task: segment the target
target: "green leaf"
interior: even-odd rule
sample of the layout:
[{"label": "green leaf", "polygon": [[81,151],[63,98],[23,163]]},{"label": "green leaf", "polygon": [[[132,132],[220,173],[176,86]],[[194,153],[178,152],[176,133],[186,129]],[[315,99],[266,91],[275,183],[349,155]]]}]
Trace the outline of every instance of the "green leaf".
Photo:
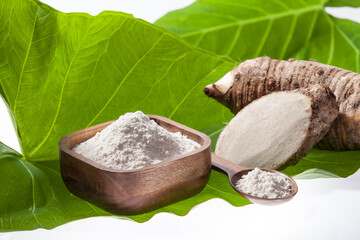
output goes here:
[{"label": "green leaf", "polygon": [[[218,54],[230,56],[235,60],[244,60],[266,55],[273,58],[282,59],[292,58],[303,59],[315,59],[320,62],[326,63],[354,71],[360,72],[360,53],[358,33],[359,24],[351,21],[335,18],[328,15],[324,9],[325,0],[309,0],[295,1],[279,0],[275,1],[261,0],[252,1],[242,0],[199,0],[189,6],[169,13],[156,21],[157,25],[164,27],[178,34],[191,43],[204,49],[212,51]],[[349,4],[355,7],[355,1],[334,1],[329,2],[328,4],[342,3],[342,5]],[[349,26],[345,31],[344,25]]]},{"label": "green leaf", "polygon": [[[0,94],[7,104],[18,135],[23,155],[22,155],[0,143],[0,230],[4,231],[33,229],[41,227],[49,229],[67,222],[88,217],[110,214],[72,195],[63,184],[59,171],[58,152],[58,142],[61,137],[73,131],[113,119],[126,112],[138,110],[171,118],[179,122],[209,134],[215,144],[218,135],[226,122],[233,116],[226,108],[203,95],[202,87],[218,79],[235,66],[235,61],[227,57],[220,57],[205,50],[198,49],[169,31],[123,13],[113,12],[104,12],[97,16],[80,13],[65,14],[37,1],[25,0],[2,0],[0,5]],[[233,190],[224,174],[212,170],[209,183],[201,193],[191,198],[142,215],[130,216],[120,216],[140,222],[146,221],[159,212],[169,212],[184,216],[193,206],[212,198],[223,198],[235,206],[242,206],[250,203]],[[314,152],[313,158],[316,162],[303,159],[298,166],[287,170],[291,174],[296,174],[310,168],[318,167],[341,176],[350,174],[359,167],[352,159],[357,157],[359,152],[351,152],[347,154],[335,153],[331,163],[327,163],[329,154],[321,152]],[[346,35],[350,25],[344,24],[342,33]],[[342,165],[337,163],[338,155],[345,158]],[[314,11],[320,6],[314,5]]]},{"label": "green leaf", "polygon": [[321,169],[314,168],[305,171],[299,174],[294,176],[293,178],[297,180],[298,179],[308,179],[325,178],[338,178],[340,177],[335,174],[331,173]]},{"label": "green leaf", "polygon": [[[0,21],[1,34],[0,39],[1,93],[14,114],[19,138],[26,161],[36,161],[58,158],[57,144],[60,138],[68,133],[119,117],[123,113],[140,109],[144,112],[168,117],[197,129],[201,129],[230,118],[231,114],[213,101],[204,97],[202,89],[205,85],[220,77],[235,65],[229,58],[221,58],[213,54],[199,50],[167,31],[124,13],[104,12],[95,17],[85,14],[67,14],[56,11],[43,4],[32,1],[8,0],[0,2],[0,9],[4,9]],[[226,111],[224,115],[213,114],[211,118],[203,117],[212,113]]]},{"label": "green leaf", "polygon": [[[155,24],[166,28],[178,34],[191,43],[204,49],[223,55],[229,56],[236,60],[244,60],[265,55],[275,58],[284,59],[293,57],[299,59],[315,59],[321,62],[352,70],[360,73],[360,24],[347,20],[334,18],[325,12],[324,5],[347,5],[357,7],[360,1],[344,0],[321,0],[317,1],[309,0],[294,1],[280,0],[273,1],[263,0],[248,1],[244,0],[199,0],[189,6],[169,13],[157,20]],[[339,176],[346,177],[356,172],[359,167],[360,157],[360,151],[344,152],[333,152],[314,149],[295,166],[290,167],[284,171],[292,176],[313,168],[320,168]],[[220,124],[217,129],[205,133],[213,134],[212,140],[213,147],[221,128],[225,125]]]},{"label": "green leaf", "polygon": [[21,155],[14,150],[6,146],[0,142],[0,225],[0,231],[7,231],[41,228],[52,228],[72,220],[88,217],[102,215],[108,215],[110,214],[76,197],[70,193],[62,182],[59,170],[59,161],[45,161],[38,163],[31,163],[23,160]]},{"label": "green leaf", "polygon": [[329,0],[326,4],[326,6],[333,7],[345,7],[343,6],[350,7],[356,7],[354,8],[360,7],[360,1],[356,0]]},{"label": "green leaf", "polygon": [[[40,228],[50,229],[67,222],[88,217],[97,216],[106,216],[111,214],[102,210],[75,196],[70,193],[65,186],[62,181],[59,170],[59,162],[55,160],[36,162],[28,162],[23,160],[20,154],[0,142],[0,231],[26,230]],[[194,197],[182,201],[148,213],[144,214],[126,217],[139,222],[143,222],[148,220],[154,215],[159,212],[170,212],[181,216],[185,215],[196,205],[213,198],[222,198],[228,201],[235,206],[242,206],[250,203],[247,200],[241,197],[229,184],[225,175],[213,170],[208,184],[202,192]]]},{"label": "green leaf", "polygon": [[[172,33],[126,14],[114,12],[104,12],[96,17],[80,13],[64,14],[41,3],[27,0],[0,1],[0,55],[0,92],[10,111],[18,134],[23,156],[0,143],[0,229],[4,231],[32,229],[41,227],[49,229],[73,220],[94,216],[110,214],[74,196],[67,190],[60,177],[58,157],[58,142],[61,137],[71,132],[106,121],[117,118],[123,113],[140,109],[145,112],[165,116],[192,127],[206,131],[209,127],[230,119],[232,115],[229,111],[213,101],[203,96],[202,88],[221,76],[234,66],[234,60],[220,57],[192,46]],[[250,203],[232,189],[225,175],[214,171],[206,188],[197,196],[146,214],[128,217],[139,222],[146,221],[158,212],[170,212],[180,215],[184,215],[197,204],[216,197],[225,199],[237,207]]]},{"label": "green leaf", "polygon": [[299,174],[309,169],[316,168],[324,170],[332,173],[338,176],[342,177],[346,177],[351,175],[357,171],[360,167],[360,151],[347,151],[341,152],[312,149],[309,153],[294,166],[289,167],[284,170],[285,173],[292,176]]}]

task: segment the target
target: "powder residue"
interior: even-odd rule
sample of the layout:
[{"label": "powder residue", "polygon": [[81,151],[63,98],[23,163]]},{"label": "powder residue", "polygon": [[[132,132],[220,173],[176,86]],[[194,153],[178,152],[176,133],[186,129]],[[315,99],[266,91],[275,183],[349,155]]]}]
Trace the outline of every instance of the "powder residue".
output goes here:
[{"label": "powder residue", "polygon": [[72,150],[104,166],[119,170],[128,170],[137,169],[157,163],[164,160],[193,150],[200,147],[199,144],[183,135],[179,132],[173,133],[160,126],[154,121],[140,111],[132,113],[127,113],[121,116],[114,122],[99,132],[93,137],[79,144],[74,146]]},{"label": "powder residue", "polygon": [[289,181],[281,175],[275,173],[264,171],[258,168],[251,171],[236,182],[236,186],[239,190],[248,194],[256,197],[267,198],[271,199],[274,198],[282,198],[290,196],[291,190],[291,185]]}]

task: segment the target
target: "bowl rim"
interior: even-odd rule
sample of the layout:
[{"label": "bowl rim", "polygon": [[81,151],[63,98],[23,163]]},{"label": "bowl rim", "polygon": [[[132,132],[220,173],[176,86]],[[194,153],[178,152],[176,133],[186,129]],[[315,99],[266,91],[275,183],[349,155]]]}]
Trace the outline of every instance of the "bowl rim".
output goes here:
[{"label": "bowl rim", "polygon": [[[211,146],[211,140],[209,136],[201,132],[179,123],[175,121],[162,116],[154,115],[150,114],[146,114],[150,119],[155,121],[158,120],[165,122],[176,127],[192,133],[199,136],[204,142],[200,147],[189,152],[178,155],[164,160],[158,163],[143,167],[138,169],[124,170],[119,170],[104,166],[97,162],[77,153],[70,148],[66,147],[66,143],[74,136],[90,131],[97,128],[102,128],[100,131],[112,123],[117,120],[117,119],[98,124],[87,128],[76,131],[66,135],[59,140],[59,149],[77,160],[89,165],[100,170],[112,173],[128,173],[139,172],[150,171],[156,168],[162,167],[170,164],[176,161],[204,151]],[[63,160],[60,154],[60,162]]]}]

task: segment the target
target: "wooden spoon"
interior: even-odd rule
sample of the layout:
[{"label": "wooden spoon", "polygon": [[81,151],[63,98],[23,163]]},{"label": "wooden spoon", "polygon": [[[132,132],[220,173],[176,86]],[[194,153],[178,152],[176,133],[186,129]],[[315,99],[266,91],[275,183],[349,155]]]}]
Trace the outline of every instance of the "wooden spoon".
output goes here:
[{"label": "wooden spoon", "polygon": [[280,198],[266,198],[256,197],[243,192],[236,188],[236,183],[241,177],[254,169],[255,168],[250,168],[237,165],[220,157],[213,153],[212,154],[212,165],[214,169],[224,172],[228,175],[231,186],[239,193],[245,198],[252,202],[267,205],[275,205],[287,202],[294,197],[298,190],[297,184],[292,178],[285,174],[275,170],[271,169],[267,169],[261,168],[261,170],[270,172],[278,174],[284,177],[290,182],[291,186],[291,192],[288,197]]}]

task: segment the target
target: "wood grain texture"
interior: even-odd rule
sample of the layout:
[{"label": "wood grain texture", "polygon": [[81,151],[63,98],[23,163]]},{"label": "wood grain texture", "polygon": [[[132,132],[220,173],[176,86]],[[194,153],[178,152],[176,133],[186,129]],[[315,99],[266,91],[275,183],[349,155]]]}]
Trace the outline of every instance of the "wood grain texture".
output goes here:
[{"label": "wood grain texture", "polygon": [[208,136],[171,120],[163,117],[152,115],[147,115],[152,119],[170,132],[180,132],[189,138],[199,143],[201,147],[191,152],[180,155],[163,161],[157,164],[134,170],[115,170],[104,166],[72,151],[73,146],[90,138],[110,124],[114,121],[104,123],[72,133],[62,138],[59,143],[60,153],[60,162],[61,174],[64,182],[68,189],[75,195],[105,210],[115,214],[131,215],[144,213],[187,198],[199,193],[205,186],[210,176],[211,164],[211,141]]}]

